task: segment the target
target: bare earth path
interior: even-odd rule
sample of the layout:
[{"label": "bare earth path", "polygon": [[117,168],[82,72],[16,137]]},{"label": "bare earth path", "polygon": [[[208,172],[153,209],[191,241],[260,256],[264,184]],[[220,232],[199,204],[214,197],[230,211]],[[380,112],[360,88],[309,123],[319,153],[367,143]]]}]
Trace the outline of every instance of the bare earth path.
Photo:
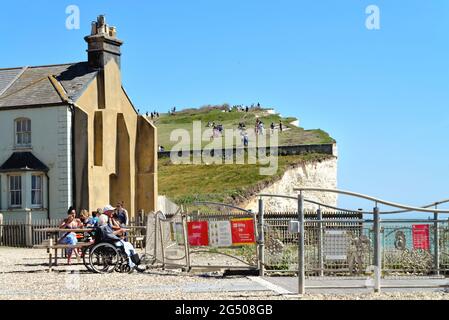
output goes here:
[{"label": "bare earth path", "polygon": [[316,290],[302,297],[292,295],[295,282],[295,278],[268,278],[262,279],[239,276],[223,278],[218,276],[184,274],[180,272],[155,270],[144,273],[99,275],[87,272],[82,264],[67,266],[63,259],[53,273],[47,273],[47,256],[45,250],[17,249],[0,247],[0,300],[19,299],[28,299],[77,300],[85,296],[88,300],[103,299],[107,296],[110,299],[167,300],[218,300],[225,299],[240,300],[255,299],[337,299],[341,300],[358,299],[449,299],[449,294],[442,290],[426,290],[416,289],[404,291],[391,291],[376,295],[366,291],[357,291],[353,292]]}]

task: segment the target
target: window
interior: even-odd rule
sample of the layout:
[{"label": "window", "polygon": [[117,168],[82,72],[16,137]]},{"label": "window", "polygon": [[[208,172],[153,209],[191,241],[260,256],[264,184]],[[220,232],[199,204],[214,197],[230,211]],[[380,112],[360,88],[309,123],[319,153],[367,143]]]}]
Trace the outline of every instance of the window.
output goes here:
[{"label": "window", "polygon": [[15,120],[15,142],[16,146],[21,147],[27,147],[31,146],[31,119],[22,118],[20,119]]},{"label": "window", "polygon": [[22,205],[22,177],[20,176],[9,176],[9,203],[10,207],[16,208],[20,208]]},{"label": "window", "polygon": [[43,180],[41,175],[32,175],[31,186],[31,202],[32,206],[41,207],[43,203],[43,199],[42,194],[43,194],[42,190]]}]

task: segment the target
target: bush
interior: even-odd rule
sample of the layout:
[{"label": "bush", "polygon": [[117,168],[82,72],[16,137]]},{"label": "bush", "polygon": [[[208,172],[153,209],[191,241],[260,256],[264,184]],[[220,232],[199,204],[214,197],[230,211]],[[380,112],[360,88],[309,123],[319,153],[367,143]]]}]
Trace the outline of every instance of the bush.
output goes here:
[{"label": "bush", "polygon": [[406,250],[400,251],[394,250],[396,251],[388,251],[384,253],[384,269],[396,270],[406,272],[417,274],[427,274],[432,272],[433,266],[433,255],[429,251],[423,250]]}]

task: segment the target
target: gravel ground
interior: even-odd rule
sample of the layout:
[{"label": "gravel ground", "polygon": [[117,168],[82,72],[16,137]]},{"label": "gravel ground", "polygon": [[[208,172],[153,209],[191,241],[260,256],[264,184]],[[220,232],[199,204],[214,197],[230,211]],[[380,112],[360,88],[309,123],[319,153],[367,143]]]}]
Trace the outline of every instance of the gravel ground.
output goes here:
[{"label": "gravel ground", "polygon": [[[318,294],[306,295],[300,298],[299,299],[303,300],[449,300],[449,294],[442,292],[408,292],[406,293],[402,292],[400,293],[384,293],[376,294],[372,293],[356,294]],[[291,297],[288,299],[298,299],[297,297]]]},{"label": "gravel ground", "polygon": [[78,300],[83,296],[93,299],[104,299],[106,296],[111,299],[125,299],[163,300],[186,299],[190,300],[231,299],[286,299],[280,295],[260,286],[254,291],[244,291],[254,283],[246,277],[223,278],[216,276],[202,275],[188,275],[175,271],[148,271],[144,273],[122,274],[116,273],[101,275],[86,272],[82,264],[66,265],[64,259],[60,260],[61,264],[51,273],[47,272],[48,257],[45,250],[0,248],[0,300],[15,299],[25,299]]},{"label": "gravel ground", "polygon": [[245,277],[230,277],[224,278],[207,274],[187,275],[177,271],[170,271],[152,270],[145,273],[121,274],[115,273],[104,275],[88,273],[80,263],[68,267],[63,259],[58,267],[51,273],[47,272],[47,256],[45,250],[17,249],[0,247],[0,300],[18,299],[23,300],[43,299],[60,300],[79,300],[81,296],[93,300],[107,298],[111,299],[162,300],[220,300],[224,299],[235,300],[268,300],[284,299],[291,300],[393,300],[407,299],[430,300],[449,300],[449,294],[444,292],[404,292],[396,293],[392,292],[379,294],[367,293],[345,294],[324,294],[316,293],[303,296],[281,295]]}]

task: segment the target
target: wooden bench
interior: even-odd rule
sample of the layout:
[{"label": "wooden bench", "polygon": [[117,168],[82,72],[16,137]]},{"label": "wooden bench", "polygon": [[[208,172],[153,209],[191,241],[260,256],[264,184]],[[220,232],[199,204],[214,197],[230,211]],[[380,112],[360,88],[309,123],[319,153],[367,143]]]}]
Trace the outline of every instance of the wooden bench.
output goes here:
[{"label": "wooden bench", "polygon": [[[57,256],[57,252],[60,248],[61,250],[70,249],[80,249],[91,246],[94,244],[89,242],[87,243],[79,243],[75,245],[59,244],[54,244],[53,238],[48,240],[44,240],[40,245],[36,245],[32,248],[39,249],[46,249],[49,256],[49,271],[50,273],[53,269],[53,259],[52,250],[55,250],[54,259],[55,260],[54,265],[57,266],[57,262],[58,258]],[[75,253],[77,257],[77,258],[79,262],[79,258],[77,250],[75,250]]]}]

